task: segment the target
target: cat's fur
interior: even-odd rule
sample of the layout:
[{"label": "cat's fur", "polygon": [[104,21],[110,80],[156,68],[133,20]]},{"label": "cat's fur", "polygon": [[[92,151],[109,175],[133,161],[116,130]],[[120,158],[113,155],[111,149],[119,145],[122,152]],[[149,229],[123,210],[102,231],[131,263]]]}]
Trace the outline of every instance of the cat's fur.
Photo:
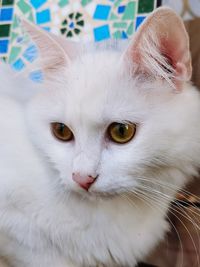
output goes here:
[{"label": "cat's fur", "polygon": [[[25,26],[40,50],[42,66],[46,81],[40,86],[34,85],[20,76],[12,79],[5,66],[0,66],[1,91],[0,110],[0,254],[11,267],[94,267],[100,265],[111,267],[118,266],[133,266],[149,252],[162,237],[169,227],[166,218],[167,210],[178,188],[182,188],[192,175],[196,175],[200,156],[200,97],[198,91],[188,82],[191,76],[191,66],[187,35],[181,21],[174,12],[166,8],[161,8],[152,14],[141,27],[126,50],[81,48],[74,52],[72,46],[25,22]],[[114,121],[128,121],[138,124],[135,138],[127,144],[119,145],[112,142],[106,137],[106,128]],[[71,128],[75,137],[74,141],[63,143],[54,138],[49,127],[52,121],[63,122]],[[100,175],[87,193],[72,180],[72,172],[79,172],[86,175]]]}]

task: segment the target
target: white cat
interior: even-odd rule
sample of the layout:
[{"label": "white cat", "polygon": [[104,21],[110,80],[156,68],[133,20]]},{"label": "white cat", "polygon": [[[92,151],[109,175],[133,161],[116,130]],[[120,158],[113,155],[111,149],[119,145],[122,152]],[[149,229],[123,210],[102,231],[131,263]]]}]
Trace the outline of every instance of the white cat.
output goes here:
[{"label": "white cat", "polygon": [[191,176],[196,175],[200,156],[200,94],[189,82],[191,75],[191,64],[187,34],[180,18],[168,8],[160,8],[148,17],[126,49],[99,48],[83,46],[74,47],[71,43],[57,38],[28,23],[24,23],[27,30],[39,48],[45,80],[41,86],[35,85],[21,76],[15,78],[5,66],[0,65],[0,127],[0,255],[10,267],[58,267],[135,266],[164,236],[169,227],[166,217],[168,208],[178,189],[183,187]]}]

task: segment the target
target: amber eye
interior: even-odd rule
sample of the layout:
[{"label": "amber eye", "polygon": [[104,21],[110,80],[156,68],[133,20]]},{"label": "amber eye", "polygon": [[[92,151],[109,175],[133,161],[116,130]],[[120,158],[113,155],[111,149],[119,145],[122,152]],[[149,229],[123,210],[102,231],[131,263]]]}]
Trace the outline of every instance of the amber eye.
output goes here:
[{"label": "amber eye", "polygon": [[108,128],[108,134],[111,140],[117,143],[122,144],[129,142],[134,136],[136,131],[136,126],[135,124],[127,123],[121,123],[113,122]]},{"label": "amber eye", "polygon": [[73,134],[72,132],[65,124],[56,122],[55,123],[51,123],[51,126],[52,132],[56,138],[62,141],[66,141],[64,142],[71,141],[73,138]]}]

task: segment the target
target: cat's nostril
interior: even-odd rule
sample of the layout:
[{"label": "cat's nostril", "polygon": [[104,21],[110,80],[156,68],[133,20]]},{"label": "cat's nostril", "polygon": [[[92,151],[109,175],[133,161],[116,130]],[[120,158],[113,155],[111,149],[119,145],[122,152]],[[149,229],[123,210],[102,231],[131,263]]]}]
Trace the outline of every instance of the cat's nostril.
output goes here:
[{"label": "cat's nostril", "polygon": [[94,177],[90,175],[87,176],[93,179],[97,179],[98,177],[98,175],[97,175]]},{"label": "cat's nostril", "polygon": [[90,186],[94,183],[98,176],[98,175],[95,177],[94,177],[90,175],[82,175],[78,173],[73,173],[72,175],[72,179],[81,187],[87,191],[89,190]]}]

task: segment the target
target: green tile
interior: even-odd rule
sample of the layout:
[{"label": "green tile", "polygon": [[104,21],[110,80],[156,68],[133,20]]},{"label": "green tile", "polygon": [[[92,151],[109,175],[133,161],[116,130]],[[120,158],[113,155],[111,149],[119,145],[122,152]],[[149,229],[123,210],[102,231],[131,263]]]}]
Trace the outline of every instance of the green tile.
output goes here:
[{"label": "green tile", "polygon": [[31,11],[31,7],[30,7],[28,3],[27,5],[27,2],[23,0],[19,0],[17,4],[20,9],[21,10],[23,14],[25,14],[30,11]]},{"label": "green tile", "polygon": [[113,34],[113,38],[117,39],[121,39],[121,31],[117,30],[119,31],[114,32]]},{"label": "green tile", "polygon": [[60,0],[58,4],[61,8],[62,7],[66,6],[69,2],[69,0]]},{"label": "green tile", "polygon": [[116,28],[126,28],[127,27],[127,23],[125,22],[115,22],[114,24],[113,22],[113,27]]},{"label": "green tile", "polygon": [[3,0],[2,3],[2,5],[13,5],[14,4],[14,0]]},{"label": "green tile", "polygon": [[117,15],[113,13],[111,13],[109,19],[110,20],[118,20],[119,19]]},{"label": "green tile", "polygon": [[21,50],[21,48],[19,47],[15,47],[13,46],[10,53],[8,63],[9,61],[9,64],[15,61],[19,55]]},{"label": "green tile", "polygon": [[84,26],[84,21],[82,20],[80,21],[78,21],[77,24],[78,25],[82,27]]},{"label": "green tile", "polygon": [[129,36],[132,35],[134,31],[134,26],[132,21],[128,27],[127,32],[128,37]]},{"label": "green tile", "polygon": [[124,14],[122,18],[124,20],[133,20],[135,16],[136,6],[136,2],[129,2],[126,7],[125,10]]},{"label": "green tile", "polygon": [[69,31],[66,36],[68,37],[72,37],[73,35],[72,31]]},{"label": "green tile", "polygon": [[81,16],[82,18],[82,14],[78,12],[77,11],[75,18],[77,21]]},{"label": "green tile", "polygon": [[5,56],[1,57],[2,61],[7,62],[7,58],[8,57]]},{"label": "green tile", "polygon": [[114,7],[116,8],[117,7],[121,4],[122,0],[116,0],[114,3]]},{"label": "green tile", "polygon": [[63,26],[67,25],[68,23],[67,19],[65,19],[62,23]]},{"label": "green tile", "polygon": [[81,3],[83,7],[90,3],[91,2],[93,1],[91,0],[81,0]]},{"label": "green tile", "polygon": [[8,37],[9,36],[10,28],[10,24],[3,24],[1,25],[0,26],[0,37]]},{"label": "green tile", "polygon": [[82,31],[80,29],[76,28],[74,30],[75,34],[78,34]]},{"label": "green tile", "polygon": [[70,13],[69,16],[70,19],[73,19],[75,14],[74,13]]},{"label": "green tile", "polygon": [[155,0],[139,0],[138,13],[148,13],[152,11],[153,11],[154,7],[154,4]]},{"label": "green tile", "polygon": [[61,34],[65,34],[67,30],[66,28],[62,28],[60,29],[61,33]]},{"label": "green tile", "polygon": [[32,12],[31,11],[27,18],[29,21],[34,22],[34,17]]},{"label": "green tile", "polygon": [[14,15],[13,25],[12,23],[12,28],[15,29],[19,26],[19,21],[17,17],[15,16]]},{"label": "green tile", "polygon": [[11,44],[18,36],[18,34],[14,32],[12,32],[11,35]]}]

